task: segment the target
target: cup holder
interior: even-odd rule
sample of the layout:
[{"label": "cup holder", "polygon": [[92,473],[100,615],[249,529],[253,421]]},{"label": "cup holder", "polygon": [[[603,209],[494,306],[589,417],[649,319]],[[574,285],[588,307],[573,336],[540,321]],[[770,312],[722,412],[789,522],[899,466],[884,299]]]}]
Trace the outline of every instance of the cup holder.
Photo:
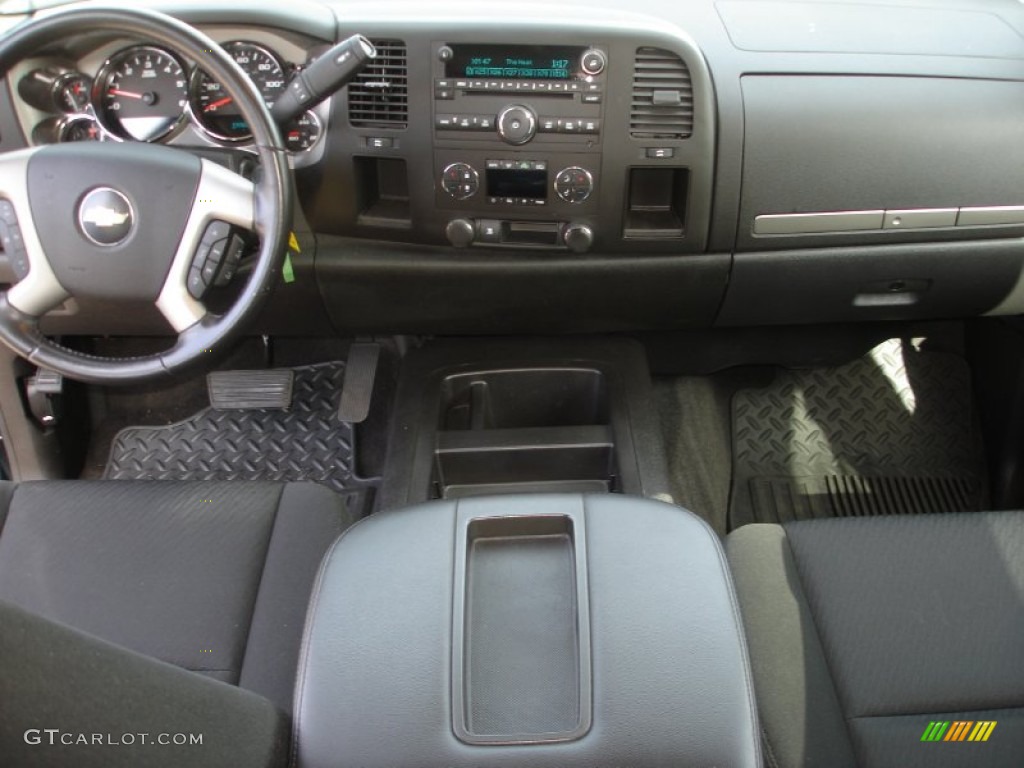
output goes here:
[{"label": "cup holder", "polygon": [[432,486],[434,498],[531,491],[608,492],[619,491],[615,463],[615,441],[609,418],[609,396],[605,373],[597,369],[564,367],[494,370],[450,375],[443,380]]}]

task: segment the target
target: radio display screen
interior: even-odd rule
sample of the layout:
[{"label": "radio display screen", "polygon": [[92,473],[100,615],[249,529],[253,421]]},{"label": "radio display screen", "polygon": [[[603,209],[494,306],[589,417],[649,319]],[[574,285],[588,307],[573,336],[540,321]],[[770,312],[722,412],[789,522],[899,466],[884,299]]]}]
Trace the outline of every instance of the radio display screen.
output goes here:
[{"label": "radio display screen", "polygon": [[545,199],[547,190],[547,172],[543,170],[497,169],[486,169],[486,175],[487,195],[491,197],[510,198]]},{"label": "radio display screen", "polygon": [[585,48],[574,46],[505,45],[478,45],[452,44],[453,57],[445,64],[447,77],[531,80],[570,80],[579,76],[579,61]]}]

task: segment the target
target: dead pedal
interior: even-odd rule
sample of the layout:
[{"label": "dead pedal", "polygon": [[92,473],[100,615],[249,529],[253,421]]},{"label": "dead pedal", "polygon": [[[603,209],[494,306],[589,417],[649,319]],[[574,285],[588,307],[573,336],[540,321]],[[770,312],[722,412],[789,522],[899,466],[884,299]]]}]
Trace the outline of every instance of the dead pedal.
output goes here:
[{"label": "dead pedal", "polygon": [[294,380],[294,371],[290,369],[279,369],[275,370],[227,371],[210,372],[207,376],[207,387],[211,407],[217,410],[249,410],[264,409],[289,410],[292,404]]}]

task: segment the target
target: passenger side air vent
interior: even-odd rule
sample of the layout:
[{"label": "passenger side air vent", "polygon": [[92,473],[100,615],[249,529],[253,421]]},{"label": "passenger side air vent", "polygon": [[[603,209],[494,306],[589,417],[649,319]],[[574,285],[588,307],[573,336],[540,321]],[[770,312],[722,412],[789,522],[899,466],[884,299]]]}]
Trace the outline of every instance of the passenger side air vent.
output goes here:
[{"label": "passenger side air vent", "polygon": [[635,64],[630,123],[630,132],[634,139],[684,139],[691,136],[693,127],[693,94],[690,74],[686,65],[676,54],[658,48],[644,47],[637,50]]},{"label": "passenger side air vent", "polygon": [[364,127],[405,128],[407,124],[408,75],[407,52],[404,42],[393,40],[372,40],[377,50],[377,57],[348,87],[349,120],[353,126]]}]

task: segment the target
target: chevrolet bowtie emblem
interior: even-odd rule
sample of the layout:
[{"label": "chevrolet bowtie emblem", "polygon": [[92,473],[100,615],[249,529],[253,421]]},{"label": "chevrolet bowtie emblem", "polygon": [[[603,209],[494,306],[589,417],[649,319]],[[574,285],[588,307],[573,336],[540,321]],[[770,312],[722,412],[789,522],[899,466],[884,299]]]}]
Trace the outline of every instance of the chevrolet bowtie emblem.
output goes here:
[{"label": "chevrolet bowtie emblem", "polygon": [[134,213],[130,202],[124,194],[109,187],[99,187],[88,192],[80,202],[78,212],[79,229],[86,239],[98,246],[113,246],[124,242],[132,233],[134,226]]},{"label": "chevrolet bowtie emblem", "polygon": [[121,213],[111,208],[99,206],[94,206],[84,211],[83,216],[83,221],[101,227],[107,228],[122,225],[131,215],[127,212]]}]

